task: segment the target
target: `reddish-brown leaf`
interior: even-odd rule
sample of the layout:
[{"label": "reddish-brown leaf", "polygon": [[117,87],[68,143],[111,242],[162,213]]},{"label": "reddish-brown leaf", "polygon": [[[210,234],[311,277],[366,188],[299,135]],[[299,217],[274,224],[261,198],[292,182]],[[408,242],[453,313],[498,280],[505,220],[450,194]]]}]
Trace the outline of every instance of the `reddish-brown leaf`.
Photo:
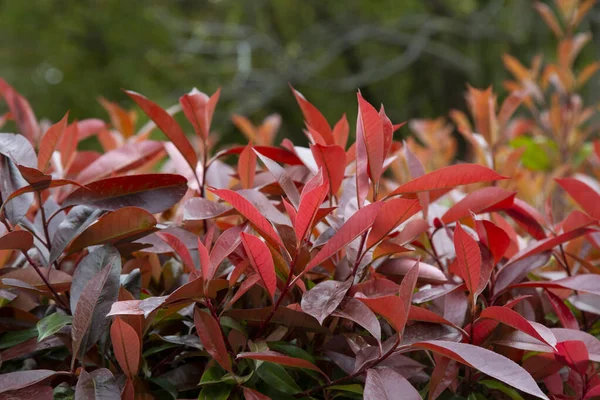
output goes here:
[{"label": "reddish-brown leaf", "polygon": [[274,351],[266,350],[267,351],[253,352],[243,352],[238,354],[236,358],[245,358],[250,359],[270,362],[285,366],[312,370],[321,374],[327,378],[326,374],[314,364],[302,358],[291,357]]},{"label": "reddish-brown leaf", "polygon": [[251,189],[254,185],[254,180],[256,172],[256,155],[250,143],[245,148],[240,154],[238,163],[237,165],[237,169],[242,188],[247,189]]},{"label": "reddish-brown leaf", "polygon": [[350,279],[343,282],[332,280],[328,280],[321,282],[311,289],[303,294],[301,304],[302,310],[308,314],[314,316],[322,326],[324,320],[335,310],[342,301],[352,284],[352,280]]},{"label": "reddish-brown leaf", "polygon": [[247,255],[252,266],[260,276],[266,288],[270,295],[271,299],[274,299],[275,293],[277,286],[277,279],[275,271],[273,259],[267,245],[258,237],[241,232],[241,240]]},{"label": "reddish-brown leaf", "polygon": [[125,207],[102,216],[95,224],[90,226],[84,231],[73,241],[69,247],[69,252],[73,252],[94,245],[108,243],[112,244],[126,240],[132,241],[155,231],[157,222],[153,215],[140,208],[134,207]]},{"label": "reddish-brown leaf", "polygon": [[111,339],[115,356],[121,368],[128,378],[132,379],[137,375],[141,353],[140,344],[140,339],[134,328],[127,324],[121,318],[116,317],[113,322],[110,331]]},{"label": "reddish-brown leaf", "polygon": [[194,149],[186,137],[182,129],[172,116],[168,114],[165,110],[142,95],[132,91],[125,91],[154,122],[158,127],[170,140],[176,147],[183,156],[191,169],[195,172],[198,161],[196,153]]},{"label": "reddish-brown leaf", "polygon": [[345,222],[340,228],[327,242],[306,267],[305,272],[313,268],[329,258],[342,248],[371,227],[374,222],[378,212],[384,203],[379,202],[370,204],[360,209]]},{"label": "reddish-brown leaf", "polygon": [[194,314],[194,323],[201,342],[204,348],[210,356],[226,370],[232,373],[232,365],[218,321],[209,314],[196,308]]},{"label": "reddish-brown leaf", "polygon": [[534,242],[530,245],[513,256],[504,268],[517,261],[552,249],[564,243],[589,233],[594,232],[594,230],[585,227],[575,229],[575,230],[566,232],[553,237],[550,237]]},{"label": "reddish-brown leaf", "polygon": [[556,345],[557,352],[556,357],[560,361],[576,371],[581,375],[585,375],[589,362],[589,354],[586,346],[584,342],[576,340],[562,341]]},{"label": "reddish-brown leaf", "polygon": [[0,375],[0,394],[29,387],[30,386],[36,385],[46,381],[57,375],[68,375],[69,372],[40,369],[38,370],[25,370],[7,373]]},{"label": "reddish-brown leaf", "polygon": [[341,185],[344,178],[345,169],[346,165],[345,160],[345,152],[342,147],[335,145],[327,145],[315,144],[310,147],[316,163],[318,167],[322,169],[325,179],[329,182],[330,194],[332,196],[336,195]]},{"label": "reddish-brown leaf", "polygon": [[38,161],[37,168],[41,171],[45,170],[60,139],[64,133],[67,126],[68,113],[57,123],[48,129],[41,139],[38,152]]},{"label": "reddish-brown leaf", "polygon": [[194,88],[191,92],[183,96],[179,99],[183,111],[186,117],[193,127],[197,135],[206,140],[208,139],[213,115],[220,96],[220,88],[210,97]]},{"label": "reddish-brown leaf", "polygon": [[556,344],[556,339],[550,330],[541,324],[533,324],[519,314],[508,307],[491,306],[486,308],[481,312],[480,317],[482,319],[491,319],[500,322],[513,328],[521,331],[547,344],[553,348]]},{"label": "reddish-brown leaf", "polygon": [[26,252],[28,250],[33,246],[33,235],[29,231],[21,230],[9,232],[0,238],[0,250],[18,250]]},{"label": "reddish-brown leaf", "polygon": [[98,208],[111,211],[130,206],[139,207],[151,213],[157,213],[167,210],[179,201],[185,194],[187,190],[187,181],[183,176],[174,174],[145,174],[139,175],[124,176],[104,179],[87,184],[85,188],[80,188],[69,194],[63,203],[63,207],[74,205],[87,205]]},{"label": "reddish-brown leaf", "polygon": [[21,95],[13,88],[0,78],[0,94],[5,100],[10,110],[12,117],[16,123],[20,133],[28,139],[32,143],[37,143],[40,135],[40,129],[35,115],[27,99]]},{"label": "reddish-brown leaf", "polygon": [[399,333],[403,331],[408,316],[405,310],[405,301],[396,295],[392,295],[373,297],[365,297],[361,293],[357,294],[357,298],[371,309],[375,313],[385,318],[392,327]]},{"label": "reddish-brown leaf", "polygon": [[347,148],[346,147],[349,133],[349,125],[345,112],[340,119],[334,127],[332,132],[334,139],[335,144],[339,146],[343,149]]},{"label": "reddish-brown leaf", "polygon": [[418,200],[411,200],[399,198],[397,199],[391,199],[383,202],[383,206],[379,209],[371,230],[369,233],[367,241],[367,248],[371,248],[388,235],[396,227],[421,210]]},{"label": "reddish-brown leaf", "polygon": [[445,224],[449,224],[467,217],[472,213],[476,214],[502,210],[512,206],[516,192],[510,192],[498,187],[486,187],[478,190],[469,194],[464,198],[452,207],[443,215],[441,219]]},{"label": "reddish-brown leaf", "polygon": [[393,258],[387,260],[378,267],[377,268],[377,272],[384,275],[393,276],[405,276],[409,272],[416,262],[419,262],[419,273],[418,278],[424,282],[434,284],[446,283],[448,280],[444,274],[438,267],[410,258]]},{"label": "reddish-brown leaf", "polygon": [[209,188],[209,190],[230,204],[243,216],[248,219],[261,234],[267,240],[276,248],[279,246],[284,247],[279,236],[276,232],[273,227],[263,215],[251,203],[238,193],[227,189],[219,189]]},{"label": "reddish-brown leaf", "polygon": [[186,245],[176,236],[170,233],[164,232],[156,232],[156,235],[168,244],[182,260],[187,272],[191,273],[196,271],[196,266]]},{"label": "reddish-brown leaf", "polygon": [[556,315],[561,322],[564,328],[576,330],[579,330],[579,324],[577,320],[567,305],[555,294],[548,290],[544,290],[551,304]]},{"label": "reddish-brown leaf", "polygon": [[479,370],[484,373],[508,385],[539,398],[547,400],[549,399],[540,389],[529,373],[513,361],[505,357],[490,350],[464,343],[459,343],[437,340],[428,341],[415,343],[410,347],[430,350],[458,362]]},{"label": "reddish-brown leaf", "polygon": [[271,400],[271,398],[267,396],[252,389],[245,387],[243,387],[244,399],[247,400]]},{"label": "reddish-brown leaf", "polygon": [[505,231],[490,221],[484,220],[476,220],[475,222],[478,235],[482,243],[489,248],[494,257],[494,263],[498,263],[502,258],[510,245],[510,238]]},{"label": "reddish-brown leaf", "polygon": [[424,175],[402,185],[387,196],[392,196],[402,194],[407,194],[453,188],[458,186],[475,183],[488,182],[506,179],[509,179],[488,168],[475,164],[460,164],[442,168]]},{"label": "reddish-brown leaf", "polygon": [[379,342],[381,341],[381,326],[375,314],[361,301],[355,298],[347,297],[340,305],[338,309],[332,313],[332,315],[350,320],[358,324],[364,328]]}]

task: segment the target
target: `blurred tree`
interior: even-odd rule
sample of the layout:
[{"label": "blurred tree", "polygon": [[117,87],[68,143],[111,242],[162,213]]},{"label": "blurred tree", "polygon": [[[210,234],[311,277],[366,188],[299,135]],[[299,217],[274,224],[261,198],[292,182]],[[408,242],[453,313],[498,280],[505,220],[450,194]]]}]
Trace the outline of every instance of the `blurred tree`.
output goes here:
[{"label": "blurred tree", "polygon": [[[35,2],[0,0],[0,75],[29,98],[38,116],[58,120],[68,108],[74,118],[105,116],[96,99],[99,95],[132,107],[120,89],[125,88],[136,90],[165,106],[175,103],[180,95],[194,87],[211,94],[220,85],[223,91],[214,127],[225,135],[228,142],[240,138],[228,117],[234,112],[246,115],[257,122],[273,111],[283,116],[282,136],[300,137],[301,115],[287,85],[292,84],[323,111],[332,123],[345,111],[352,122],[356,114],[355,92],[358,87],[370,102],[386,104],[386,110],[394,122],[417,117],[432,117],[444,114],[451,108],[464,109],[464,90],[467,82],[480,87],[492,84],[502,93],[501,84],[506,75],[501,60],[501,53],[509,52],[527,64],[534,54],[554,47],[554,38],[535,13],[530,0],[356,0],[334,1],[312,0],[210,0],[145,0],[39,0]],[[592,31],[598,31],[600,12],[594,10],[586,21]],[[588,49],[583,58],[598,58],[599,35]]]}]

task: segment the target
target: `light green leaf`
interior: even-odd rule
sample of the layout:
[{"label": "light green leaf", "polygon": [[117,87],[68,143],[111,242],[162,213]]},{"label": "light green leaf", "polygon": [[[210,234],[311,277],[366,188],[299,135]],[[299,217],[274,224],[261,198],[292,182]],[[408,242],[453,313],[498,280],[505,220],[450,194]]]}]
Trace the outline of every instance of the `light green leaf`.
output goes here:
[{"label": "light green leaf", "polygon": [[36,326],[38,334],[38,342],[56,333],[63,327],[67,325],[72,323],[72,316],[65,315],[58,312],[56,312],[43,318],[38,322]]}]

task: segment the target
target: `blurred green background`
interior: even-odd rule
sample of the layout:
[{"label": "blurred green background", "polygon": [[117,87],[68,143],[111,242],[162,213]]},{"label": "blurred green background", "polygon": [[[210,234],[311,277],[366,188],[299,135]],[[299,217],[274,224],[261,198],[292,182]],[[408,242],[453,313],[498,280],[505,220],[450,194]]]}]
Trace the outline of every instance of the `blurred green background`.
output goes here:
[{"label": "blurred green background", "polygon": [[[85,0],[38,0],[34,1],[0,0],[0,75],[29,99],[37,115],[56,121],[69,109],[73,118],[108,117],[96,100],[100,95],[132,108],[132,102],[121,92],[121,88],[134,89],[166,107],[175,103],[180,96],[194,87],[209,94],[221,86],[222,95],[213,126],[229,142],[242,140],[228,118],[233,112],[249,116],[256,124],[273,111],[282,114],[283,122],[279,137],[302,138],[302,117],[288,86],[292,84],[321,109],[332,124],[346,111],[353,131],[356,112],[356,88],[373,104],[383,103],[393,122],[444,115],[451,108],[465,109],[464,96],[466,82],[481,87],[493,84],[502,97],[502,81],[509,77],[500,60],[503,52],[509,52],[527,65],[538,51],[554,56],[555,39],[533,9],[531,0],[349,0],[337,1],[315,0]],[[600,27],[600,11],[596,5],[582,26],[597,34]],[[584,63],[599,56],[600,34],[592,42],[577,62]],[[596,77],[585,95],[597,101],[600,86]]]}]

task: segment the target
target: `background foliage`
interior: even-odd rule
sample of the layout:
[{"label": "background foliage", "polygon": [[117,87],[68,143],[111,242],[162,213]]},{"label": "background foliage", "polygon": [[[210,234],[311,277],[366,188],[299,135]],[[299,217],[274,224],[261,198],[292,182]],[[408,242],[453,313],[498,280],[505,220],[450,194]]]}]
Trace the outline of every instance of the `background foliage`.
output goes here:
[{"label": "background foliage", "polygon": [[[39,0],[33,8],[28,2],[0,0],[0,75],[30,100],[38,116],[58,121],[69,108],[73,118],[107,117],[95,96],[103,96],[130,108],[133,104],[119,89],[128,88],[143,93],[164,106],[175,104],[180,95],[193,86],[209,94],[221,86],[223,90],[214,128],[222,133],[225,142],[241,141],[241,136],[228,120],[233,113],[245,114],[258,124],[268,113],[278,112],[284,122],[278,137],[301,138],[302,119],[287,86],[289,82],[321,108],[327,118],[336,118],[346,111],[351,122],[356,117],[355,90],[360,88],[365,98],[374,104],[384,103],[392,121],[442,116],[451,108],[465,109],[464,95],[466,82],[476,87],[492,85],[503,96],[502,81],[509,77],[500,60],[501,53],[509,53],[526,64],[537,53],[553,54],[554,39],[528,0],[417,0],[388,1],[348,0],[343,2],[266,0],[242,1],[228,0],[126,1],[114,0],[67,2],[60,0]],[[594,43],[586,48],[577,63],[586,64],[598,56],[600,11],[595,9],[581,28],[594,33]],[[589,84],[584,95],[596,101],[600,87],[597,81]]]}]

